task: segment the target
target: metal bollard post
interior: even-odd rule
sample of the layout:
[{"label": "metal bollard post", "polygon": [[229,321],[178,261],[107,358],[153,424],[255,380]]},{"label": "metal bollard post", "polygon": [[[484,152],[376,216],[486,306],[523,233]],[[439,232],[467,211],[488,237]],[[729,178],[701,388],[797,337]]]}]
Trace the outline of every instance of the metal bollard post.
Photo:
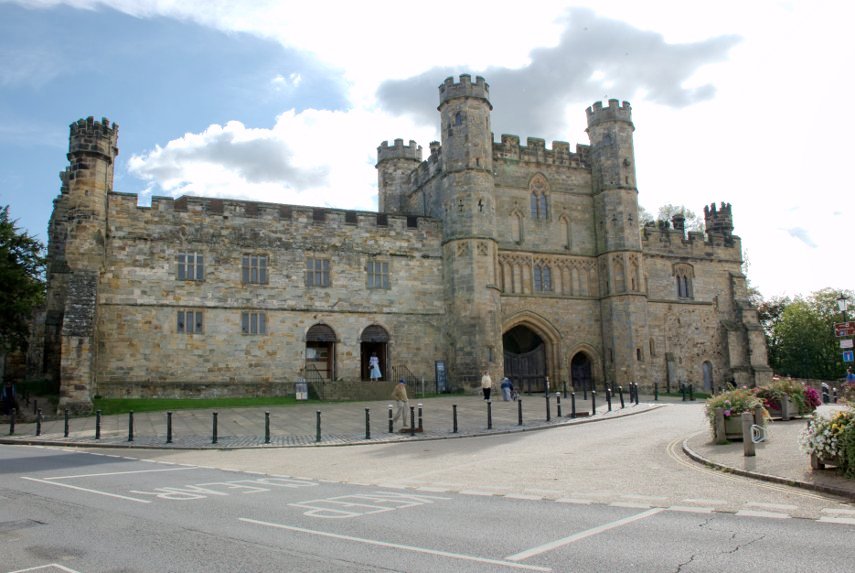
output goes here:
[{"label": "metal bollard post", "polygon": [[744,457],[750,457],[755,456],[755,445],[752,439],[752,426],[754,423],[754,415],[750,412],[743,412],[741,416],[742,422],[742,432],[744,451]]},{"label": "metal bollard post", "polygon": [[691,401],[695,401],[695,399],[693,391],[693,384],[689,384],[688,388],[689,394],[689,400]]},{"label": "metal bollard post", "polygon": [[686,388],[684,383],[680,383],[680,390],[682,398],[682,402],[687,400],[686,392]]},{"label": "metal bollard post", "polygon": [[388,433],[393,433],[393,407],[390,403],[388,406]]},{"label": "metal bollard post", "polygon": [[550,397],[548,392],[545,392],[546,417],[546,421],[548,422],[551,420],[551,416]]},{"label": "metal bollard post", "polygon": [[487,428],[488,430],[492,429],[492,401],[488,399],[487,404]]},{"label": "metal bollard post", "polygon": [[270,431],[270,412],[265,410],[265,417],[264,430],[265,436],[264,443],[269,444],[271,440]]},{"label": "metal bollard post", "polygon": [[639,388],[637,382],[635,385],[635,404],[638,405],[639,405]]},{"label": "metal bollard post", "polygon": [[562,417],[561,398],[561,393],[557,392],[556,393],[556,401],[557,413],[557,417],[560,418]]},{"label": "metal bollard post", "polygon": [[418,429],[420,432],[423,431],[423,405],[422,403],[418,403]]},{"label": "metal bollard post", "polygon": [[457,408],[457,404],[453,404],[453,433],[458,433],[458,425]]},{"label": "metal bollard post", "polygon": [[134,424],[133,411],[129,411],[128,430],[128,442],[133,442],[134,438]]},{"label": "metal bollard post", "polygon": [[15,427],[16,415],[17,411],[14,407],[11,412],[10,421],[10,430],[9,435],[14,435],[15,431]]},{"label": "metal bollard post", "polygon": [[833,387],[832,389],[833,395],[832,393],[833,399],[833,403],[838,403],[838,391],[837,387]]},{"label": "metal bollard post", "polygon": [[216,444],[218,440],[218,412],[212,412],[212,444]]},{"label": "metal bollard post", "polygon": [[66,439],[69,435],[69,409],[64,409],[64,436]]},{"label": "metal bollard post", "polygon": [[96,413],[96,422],[95,435],[95,439],[100,439],[101,431],[101,410],[97,410]]},{"label": "metal bollard post", "polygon": [[623,390],[622,386],[618,386],[620,403],[621,404],[621,408],[624,409],[625,407],[624,397]]},{"label": "metal bollard post", "polygon": [[317,409],[316,414],[316,442],[320,442],[321,440],[321,411]]},{"label": "metal bollard post", "polygon": [[571,412],[570,416],[573,420],[574,419],[576,418],[576,399],[575,392],[571,392]]},{"label": "metal bollard post", "polygon": [[588,398],[587,393],[588,392],[587,385],[583,384],[583,399],[587,401]]},{"label": "metal bollard post", "polygon": [[608,412],[612,412],[612,397],[611,390],[607,385],[606,390],[606,399],[608,408]]},{"label": "metal bollard post", "polygon": [[414,438],[415,432],[415,407],[411,406],[410,407],[410,436]]},{"label": "metal bollard post", "polygon": [[166,443],[171,445],[173,439],[172,424],[172,412],[168,410],[167,415],[167,434]]},{"label": "metal bollard post", "polygon": [[42,422],[42,411],[40,408],[38,411],[37,409],[36,426],[36,436],[40,436],[41,434]]},{"label": "metal bollard post", "polygon": [[591,394],[592,415],[596,415],[596,391],[592,389]]},{"label": "metal bollard post", "polygon": [[520,398],[519,397],[517,401],[518,405],[518,425],[522,426],[523,424],[523,412],[522,399]]},{"label": "metal bollard post", "polygon": [[33,413],[36,414],[38,410],[38,401],[39,400],[35,399],[33,401]]},{"label": "metal bollard post", "polygon": [[365,407],[365,439],[367,440],[371,439],[370,426],[370,409]]},{"label": "metal bollard post", "polygon": [[657,401],[659,400],[659,395],[658,382],[655,382],[654,385],[654,400]]}]

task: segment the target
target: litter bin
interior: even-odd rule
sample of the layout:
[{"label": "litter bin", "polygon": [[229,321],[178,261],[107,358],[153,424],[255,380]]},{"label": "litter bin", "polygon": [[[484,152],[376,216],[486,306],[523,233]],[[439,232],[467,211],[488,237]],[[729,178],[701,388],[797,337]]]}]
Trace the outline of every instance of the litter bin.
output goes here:
[{"label": "litter bin", "polygon": [[298,400],[308,400],[308,386],[307,382],[303,379],[299,379],[295,384],[296,398]]}]

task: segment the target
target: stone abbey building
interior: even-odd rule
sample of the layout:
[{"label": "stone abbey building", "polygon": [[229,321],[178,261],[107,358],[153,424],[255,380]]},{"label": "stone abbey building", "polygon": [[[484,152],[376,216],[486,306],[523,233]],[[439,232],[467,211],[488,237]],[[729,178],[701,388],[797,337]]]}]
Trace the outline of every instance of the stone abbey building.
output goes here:
[{"label": "stone abbey building", "polygon": [[707,388],[732,380],[749,386],[771,377],[756,311],[749,303],[739,238],[734,235],[730,204],[705,206],[705,232],[686,232],[682,218],[640,229],[630,105],[613,100],[587,108],[589,146],[530,139],[507,135],[493,141],[489,87],[483,78],[464,75],[438,86],[442,141],[431,143],[427,159],[415,141],[384,143],[378,148],[379,210],[375,212],[190,197],[153,199],[150,207],[139,206],[137,196],[113,190],[113,166],[117,151],[118,126],[91,118],[71,124],[68,161],[49,227],[48,305],[44,328],[45,374],[61,382],[61,407],[88,409],[93,396],[253,395],[291,392],[298,378],[344,385],[369,384],[369,358],[376,354],[384,380],[404,377],[434,381],[439,360],[450,387],[475,386],[484,370],[542,392],[545,380],[601,388],[606,384],[689,382]]}]

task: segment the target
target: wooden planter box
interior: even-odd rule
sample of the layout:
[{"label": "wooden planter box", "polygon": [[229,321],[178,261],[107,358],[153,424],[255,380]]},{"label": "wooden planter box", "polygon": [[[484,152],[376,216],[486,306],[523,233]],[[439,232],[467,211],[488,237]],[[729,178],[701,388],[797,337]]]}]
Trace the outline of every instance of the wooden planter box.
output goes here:
[{"label": "wooden planter box", "polygon": [[743,437],[742,426],[742,421],[741,414],[725,418],[724,422],[725,428],[725,436],[727,440],[736,441],[742,441]]},{"label": "wooden planter box", "polygon": [[835,458],[827,459],[818,457],[814,452],[810,456],[810,465],[813,470],[819,470],[826,469],[826,466],[832,466],[838,469],[842,464],[842,460],[839,458]]},{"label": "wooden planter box", "polygon": [[[798,407],[788,396],[787,398],[789,419],[801,417]],[[769,414],[772,419],[784,419],[782,408],[768,408],[767,410]]]}]

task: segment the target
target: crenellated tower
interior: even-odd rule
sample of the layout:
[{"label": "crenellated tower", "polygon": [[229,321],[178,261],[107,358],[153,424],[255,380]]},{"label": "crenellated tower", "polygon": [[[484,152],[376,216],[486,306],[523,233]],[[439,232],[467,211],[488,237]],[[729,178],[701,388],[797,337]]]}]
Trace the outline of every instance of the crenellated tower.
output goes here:
[{"label": "crenellated tower", "polygon": [[404,214],[406,210],[406,197],[410,190],[408,183],[410,175],[420,165],[422,158],[422,147],[417,145],[412,139],[406,146],[402,139],[396,139],[391,147],[385,140],[377,149],[378,157],[376,166],[378,173],[378,211],[382,213]]},{"label": "crenellated tower", "polygon": [[458,83],[449,77],[439,86],[442,144],[443,253],[448,327],[449,364],[453,377],[474,376],[487,368],[494,377],[501,374],[503,362],[500,295],[496,279],[497,259],[495,183],[492,168],[492,137],[490,115],[489,86],[482,77],[476,77],[474,83],[469,75],[461,75]]},{"label": "crenellated tower", "polygon": [[59,407],[79,411],[91,411],[96,358],[96,305],[99,274],[104,269],[108,213],[108,195],[113,189],[114,162],[117,155],[118,126],[104,118],[100,122],[89,116],[70,125],[68,166],[61,174],[61,194],[54,202],[54,210],[49,224],[48,279],[45,354],[53,360],[45,365],[46,375],[54,380],[61,380]]},{"label": "crenellated tower", "polygon": [[591,146],[590,155],[594,200],[594,210],[600,284],[603,341],[605,353],[606,381],[625,386],[629,382],[648,383],[646,367],[649,335],[640,230],[638,220],[638,206],[633,139],[634,126],[632,120],[630,103],[611,99],[605,108],[600,101],[587,109],[587,130]]}]

